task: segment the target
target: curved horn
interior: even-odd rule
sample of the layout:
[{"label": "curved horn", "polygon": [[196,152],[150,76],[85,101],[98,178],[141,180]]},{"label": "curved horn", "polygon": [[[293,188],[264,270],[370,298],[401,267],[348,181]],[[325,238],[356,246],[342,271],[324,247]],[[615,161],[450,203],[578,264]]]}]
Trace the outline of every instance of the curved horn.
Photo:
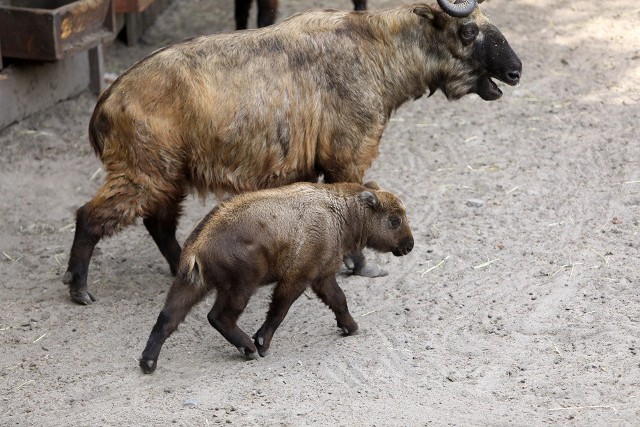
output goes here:
[{"label": "curved horn", "polygon": [[477,0],[458,0],[454,3],[452,3],[448,0],[436,0],[443,11],[451,16],[459,18],[469,16],[473,11],[477,5]]}]

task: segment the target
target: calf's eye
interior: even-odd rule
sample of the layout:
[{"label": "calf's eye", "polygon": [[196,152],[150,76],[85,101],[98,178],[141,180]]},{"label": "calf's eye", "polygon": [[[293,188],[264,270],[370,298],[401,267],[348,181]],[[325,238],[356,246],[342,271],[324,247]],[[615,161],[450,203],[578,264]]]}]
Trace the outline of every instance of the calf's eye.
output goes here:
[{"label": "calf's eye", "polygon": [[392,229],[396,229],[401,225],[402,221],[400,217],[394,215],[389,217],[389,227]]}]

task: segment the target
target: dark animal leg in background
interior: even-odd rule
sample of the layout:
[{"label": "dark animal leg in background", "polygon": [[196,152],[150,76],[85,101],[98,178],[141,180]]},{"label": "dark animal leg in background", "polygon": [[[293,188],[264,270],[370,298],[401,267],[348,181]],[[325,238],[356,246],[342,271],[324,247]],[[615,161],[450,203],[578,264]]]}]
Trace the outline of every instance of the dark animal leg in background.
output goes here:
[{"label": "dark animal leg in background", "polygon": [[358,329],[358,325],[352,317],[348,309],[346,298],[343,291],[339,286],[334,275],[317,282],[312,285],[312,289],[316,294],[335,314],[338,327],[342,330],[345,335],[351,335]]},{"label": "dark animal leg in background", "polygon": [[69,292],[72,299],[81,304],[88,305],[97,299],[88,292],[87,279],[88,270],[93,251],[102,236],[94,233],[88,222],[88,213],[90,202],[78,209],[76,216],[76,226],[74,240],[72,246],[67,270],[62,279],[64,283],[70,287]]},{"label": "dark animal leg in background", "polygon": [[245,308],[251,295],[251,292],[244,292],[240,291],[231,296],[225,291],[218,289],[215,302],[207,317],[210,324],[243,354],[249,356],[256,352],[256,348],[248,335],[238,327],[236,322]]},{"label": "dark animal leg in background", "polygon": [[367,8],[367,0],[353,0],[354,10],[359,11],[365,11]]},{"label": "dark animal leg in background", "polygon": [[177,268],[179,263],[181,248],[176,239],[176,230],[178,221],[180,214],[180,203],[182,199],[180,201],[164,209],[162,213],[144,218],[143,222],[148,231],[157,245],[160,251],[169,264],[172,276],[176,274]]},{"label": "dark animal leg in background", "polygon": [[185,283],[176,279],[170,290],[164,307],[160,313],[149,337],[145,348],[139,361],[139,365],[145,374],[152,373],[156,368],[158,356],[165,341],[177,328],[184,319],[193,306],[199,302],[207,293],[207,289],[203,284]]},{"label": "dark animal leg in background", "polygon": [[263,27],[271,25],[275,22],[277,15],[278,4],[278,0],[258,0],[258,6],[257,27]]},{"label": "dark animal leg in background", "polygon": [[274,289],[269,311],[265,321],[258,331],[253,336],[256,347],[260,356],[264,357],[270,345],[271,340],[276,330],[284,319],[292,303],[303,293],[305,286],[301,286],[294,282],[279,282]]},{"label": "dark animal leg in background", "polygon": [[235,0],[235,15],[234,15],[236,23],[236,29],[240,30],[248,28],[248,18],[252,0]]}]

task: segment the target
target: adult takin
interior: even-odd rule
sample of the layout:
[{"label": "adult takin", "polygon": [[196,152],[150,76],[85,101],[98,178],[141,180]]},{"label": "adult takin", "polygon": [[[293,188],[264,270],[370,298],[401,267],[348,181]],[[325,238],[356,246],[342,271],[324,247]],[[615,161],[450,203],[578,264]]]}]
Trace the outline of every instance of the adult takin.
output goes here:
[{"label": "adult takin", "polygon": [[[196,37],[158,50],[123,73],[99,99],[88,127],[91,144],[104,166],[106,180],[93,199],[77,210],[75,235],[64,279],[73,300],[86,305],[95,300],[87,288],[87,274],[94,247],[100,239],[123,229],[141,218],[175,275],[181,250],[175,236],[182,203],[188,192],[222,195],[280,186],[301,181],[360,182],[377,155],[381,136],[393,111],[405,102],[440,89],[450,100],[474,93],[486,100],[496,100],[503,94],[492,78],[514,85],[520,81],[521,62],[501,33],[476,6],[475,0],[457,4],[440,0],[440,6],[418,3],[375,12],[323,10],[300,13],[275,25],[255,30]],[[362,254],[352,254],[350,263],[355,273],[373,277],[382,273],[366,264]]]},{"label": "adult takin", "polygon": [[[349,312],[345,296],[335,277],[344,256],[367,247],[380,252],[391,252],[397,256],[407,255],[412,249],[414,242],[402,201],[392,193],[383,190],[372,182],[363,185],[352,183],[328,184],[298,183],[278,188],[245,193],[221,204],[202,220],[187,239],[181,256],[178,271],[140,360],[140,367],[146,373],[153,373],[163,343],[176,329],[193,306],[215,288],[216,299],[207,317],[211,325],[244,354],[265,356],[274,333],[285,317],[292,303],[310,286],[320,299],[334,312],[338,326],[346,336],[354,333],[359,327]],[[257,287],[276,282],[266,320],[251,339],[236,323]]]}]

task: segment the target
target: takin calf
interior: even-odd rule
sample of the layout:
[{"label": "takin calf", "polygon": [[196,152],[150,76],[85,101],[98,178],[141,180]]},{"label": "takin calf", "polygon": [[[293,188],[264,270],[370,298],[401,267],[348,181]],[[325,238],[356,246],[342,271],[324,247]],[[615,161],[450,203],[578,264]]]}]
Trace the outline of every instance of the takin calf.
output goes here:
[{"label": "takin calf", "polygon": [[[105,182],[93,199],[78,209],[74,239],[64,279],[73,300],[86,305],[94,300],[87,286],[87,274],[94,247],[102,239],[134,223],[140,217],[175,275],[181,250],[175,235],[183,200],[189,192],[196,191],[204,198],[210,192],[221,195],[280,186],[301,181],[360,182],[377,155],[379,142],[392,112],[405,102],[440,89],[451,100],[474,92],[487,101],[498,99],[502,94],[493,77],[512,85],[519,83],[522,63],[498,30],[474,4],[467,17],[453,17],[437,6],[419,3],[377,12],[312,11],[299,14],[276,25],[255,30],[196,37],[156,51],[121,75],[99,99],[89,123],[89,139],[106,172]],[[349,255],[355,274],[374,276],[380,273],[367,269],[362,253]],[[456,10],[463,5],[443,1]]]},{"label": "takin calf", "polygon": [[[412,250],[414,243],[403,203],[394,194],[381,190],[374,182],[363,185],[350,183],[332,184],[299,183],[279,188],[245,193],[223,203],[204,218],[185,241],[176,278],[167,296],[166,302],[151,333],[139,363],[145,374],[154,371],[162,345],[184,319],[188,312],[212,290],[216,290],[216,300],[207,317],[211,325],[244,354],[265,356],[274,333],[285,317],[292,303],[310,286],[320,299],[334,312],[338,326],[345,335],[353,334],[359,327],[349,312],[344,294],[334,278],[345,255],[366,247],[382,252],[391,252],[397,256],[406,255]],[[277,281],[265,322],[251,339],[236,323],[256,288]]]}]

